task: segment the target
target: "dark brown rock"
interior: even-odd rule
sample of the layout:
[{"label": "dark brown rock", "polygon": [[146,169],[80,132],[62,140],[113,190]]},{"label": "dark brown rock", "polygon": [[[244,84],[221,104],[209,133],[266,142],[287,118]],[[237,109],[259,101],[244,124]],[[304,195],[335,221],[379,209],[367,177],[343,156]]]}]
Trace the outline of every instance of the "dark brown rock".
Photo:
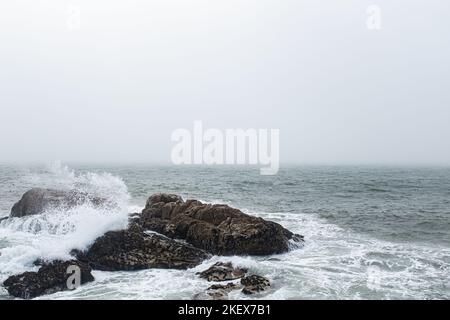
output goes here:
[{"label": "dark brown rock", "polygon": [[213,285],[208,288],[206,292],[212,299],[217,300],[224,300],[228,299],[228,294],[232,291],[240,288],[241,286],[237,284],[233,283],[228,283],[225,285]]},{"label": "dark brown rock", "polygon": [[170,194],[159,193],[155,194],[154,194],[148,198],[146,205],[146,207],[148,207],[154,205],[158,203],[164,203],[179,202],[183,202],[182,198],[179,196],[174,194]]},{"label": "dark brown rock", "polygon": [[158,194],[150,197],[145,208],[140,215],[139,224],[146,229],[158,232],[172,238],[183,239],[194,246],[219,255],[269,255],[288,251],[291,246],[289,239],[299,243],[302,241],[302,237],[293,233],[276,223],[245,214],[239,210],[225,205],[204,204],[196,200],[188,200],[184,202],[179,196]]},{"label": "dark brown rock", "polygon": [[240,268],[234,268],[231,262],[224,263],[222,262],[217,262],[205,271],[198,273],[200,277],[209,281],[225,281],[238,279],[244,277],[248,269]]},{"label": "dark brown rock", "polygon": [[80,260],[87,262],[95,269],[107,271],[126,270],[138,270],[152,268],[161,268],[184,269],[190,268],[199,264],[210,256],[204,251],[199,249],[155,233],[146,233],[140,228],[135,225],[126,230],[111,231],[98,238],[88,250],[83,253],[79,252],[75,253]]},{"label": "dark brown rock", "polygon": [[267,279],[261,276],[255,275],[251,275],[245,277],[241,279],[241,283],[244,287],[241,291],[245,294],[254,294],[259,292],[264,291],[269,287],[270,287],[270,281]]},{"label": "dark brown rock", "polygon": [[193,297],[194,300],[227,300],[228,298],[228,294],[232,291],[240,289],[243,287],[240,283],[235,283],[229,282],[231,283],[223,284],[216,284],[209,287],[203,292],[195,294]]},{"label": "dark brown rock", "polygon": [[9,277],[3,284],[3,285],[11,295],[17,297],[25,299],[31,299],[42,295],[49,294],[70,289],[67,283],[70,276],[73,275],[73,270],[69,269],[69,267],[76,266],[80,269],[80,285],[95,280],[91,273],[91,268],[85,263],[74,260],[69,261],[56,261],[43,264],[37,272],[26,272],[22,274]]},{"label": "dark brown rock", "polygon": [[107,200],[99,197],[95,197],[85,193],[74,190],[68,191],[49,189],[35,188],[26,192],[19,201],[15,204],[11,210],[10,217],[22,217],[44,213],[46,209],[53,208],[69,208],[87,203],[97,206],[102,205],[107,203]]}]

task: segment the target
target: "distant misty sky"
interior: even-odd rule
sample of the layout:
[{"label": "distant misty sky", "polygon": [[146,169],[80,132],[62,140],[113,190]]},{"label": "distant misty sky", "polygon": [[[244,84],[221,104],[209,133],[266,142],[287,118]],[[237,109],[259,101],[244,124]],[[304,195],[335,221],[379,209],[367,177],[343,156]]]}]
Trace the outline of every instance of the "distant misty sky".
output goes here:
[{"label": "distant misty sky", "polygon": [[[154,0],[150,1],[42,0],[0,2],[0,162],[35,161],[170,163],[171,132],[179,127],[191,129],[195,120],[201,120],[206,128],[280,128],[280,161],[285,163],[324,164],[427,164],[450,165],[450,1],[372,0],[305,0]],[[381,10],[381,31],[369,30],[366,25],[368,5],[378,5]]]}]

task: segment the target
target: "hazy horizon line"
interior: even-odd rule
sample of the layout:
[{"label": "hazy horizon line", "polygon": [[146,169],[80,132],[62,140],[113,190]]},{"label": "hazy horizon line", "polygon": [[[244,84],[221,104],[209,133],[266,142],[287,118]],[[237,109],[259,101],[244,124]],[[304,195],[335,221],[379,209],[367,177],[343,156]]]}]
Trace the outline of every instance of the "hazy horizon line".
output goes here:
[{"label": "hazy horizon line", "polygon": [[[259,167],[259,164],[214,164],[210,165],[204,164],[185,164],[177,165],[170,162],[156,161],[81,161],[61,161],[57,160],[53,161],[4,161],[0,160],[0,166],[48,166],[60,163],[65,166],[134,166],[143,167],[147,166],[166,167],[181,167],[185,168],[194,167],[198,168],[199,167],[212,168],[216,167],[223,168],[225,167],[230,168],[234,167],[238,168],[253,167]],[[450,168],[450,163],[431,163],[409,162],[396,163],[390,162],[303,162],[292,161],[288,162],[280,162],[280,169],[284,167],[290,167],[294,166],[299,167],[411,167],[444,168]]]}]

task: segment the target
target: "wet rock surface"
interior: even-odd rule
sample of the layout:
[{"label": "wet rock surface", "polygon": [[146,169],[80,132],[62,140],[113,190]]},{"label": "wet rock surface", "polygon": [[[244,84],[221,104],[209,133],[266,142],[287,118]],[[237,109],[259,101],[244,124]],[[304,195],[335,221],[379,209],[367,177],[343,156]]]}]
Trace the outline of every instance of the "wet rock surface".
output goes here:
[{"label": "wet rock surface", "polygon": [[294,242],[302,242],[302,236],[294,234],[277,223],[245,214],[239,210],[226,205],[210,204],[204,204],[196,200],[183,201],[179,196],[168,194],[155,194],[150,197],[138,220],[140,225],[145,229],[152,230],[172,238],[183,239],[194,246],[218,255],[267,255],[286,252],[290,249],[290,239]]},{"label": "wet rock surface", "polygon": [[91,273],[91,268],[85,263],[74,260],[69,261],[56,261],[43,264],[37,272],[27,272],[9,277],[3,284],[3,285],[12,296],[24,299],[31,299],[42,295],[49,294],[61,291],[69,290],[68,281],[74,271],[73,266],[77,267],[80,272],[80,284],[84,284],[95,280]]},{"label": "wet rock surface", "polygon": [[10,217],[22,217],[40,214],[45,212],[45,210],[52,208],[57,208],[68,209],[75,206],[87,203],[95,206],[99,206],[107,203],[107,200],[99,197],[95,197],[85,193],[74,190],[68,191],[39,188],[33,188],[25,193],[19,201],[12,207]]},{"label": "wet rock surface", "polygon": [[94,269],[106,271],[129,270],[138,270],[152,268],[185,269],[191,268],[199,264],[209,256],[206,252],[189,245],[185,244],[155,233],[146,233],[140,227],[133,226],[126,230],[111,231],[98,238],[86,252],[74,252],[78,259],[88,263]]},{"label": "wet rock surface", "polygon": [[242,290],[243,293],[249,295],[261,292],[267,290],[270,286],[270,281],[267,279],[261,276],[257,275],[251,275],[245,277],[241,279],[241,283],[244,287]]},{"label": "wet rock surface", "polygon": [[217,283],[207,288],[205,292],[198,294],[193,298],[198,299],[214,299],[221,300],[228,299],[228,294],[233,291],[242,289],[241,292],[247,295],[251,295],[265,291],[270,287],[270,282],[267,278],[257,275],[252,275],[246,276],[247,269],[241,268],[234,268],[231,262],[218,262],[207,269],[197,274],[202,278],[208,281],[226,281],[240,279],[240,282],[230,282],[226,284]]},{"label": "wet rock surface", "polygon": [[248,269],[242,268],[237,268],[233,266],[231,262],[223,263],[225,262],[218,262],[206,270],[198,273],[199,277],[205,279],[208,281],[225,281],[238,279],[244,277]]},{"label": "wet rock surface", "polygon": [[238,284],[232,283],[228,283],[224,285],[218,285],[218,284],[210,286],[207,290],[206,293],[208,296],[215,300],[224,300],[228,299],[228,294],[232,291],[240,288],[241,286]]}]

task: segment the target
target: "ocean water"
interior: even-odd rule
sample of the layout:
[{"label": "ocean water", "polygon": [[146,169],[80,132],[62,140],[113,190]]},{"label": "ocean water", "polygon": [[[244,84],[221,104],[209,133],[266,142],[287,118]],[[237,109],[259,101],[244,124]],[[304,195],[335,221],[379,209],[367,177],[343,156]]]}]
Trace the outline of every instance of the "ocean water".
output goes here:
[{"label": "ocean water", "polygon": [[[38,258],[69,258],[68,252],[73,248],[86,249],[95,239],[106,231],[126,228],[128,213],[141,211],[149,194],[160,192],[170,192],[212,203],[225,203],[241,209],[245,212],[278,222],[292,231],[305,236],[305,247],[283,254],[264,257],[214,257],[195,268],[186,271],[153,269],[134,272],[107,272],[93,271],[96,281],[73,291],[61,292],[41,297],[38,299],[191,299],[211,285],[194,274],[217,261],[231,261],[271,280],[272,286],[268,292],[252,297],[256,299],[450,299],[450,168],[328,167],[284,166],[276,176],[261,176],[258,169],[250,167],[140,166],[65,166],[57,163],[47,166],[14,166],[0,165],[0,217],[8,215],[13,204],[31,187],[46,187],[66,189],[77,189],[114,199],[118,205],[114,210],[82,206],[63,212],[53,210],[37,216],[0,222],[0,282],[4,281],[9,275],[36,269],[31,262]],[[4,288],[0,286],[0,299],[11,299]],[[241,299],[248,298],[237,291],[230,294],[230,298]]]}]

